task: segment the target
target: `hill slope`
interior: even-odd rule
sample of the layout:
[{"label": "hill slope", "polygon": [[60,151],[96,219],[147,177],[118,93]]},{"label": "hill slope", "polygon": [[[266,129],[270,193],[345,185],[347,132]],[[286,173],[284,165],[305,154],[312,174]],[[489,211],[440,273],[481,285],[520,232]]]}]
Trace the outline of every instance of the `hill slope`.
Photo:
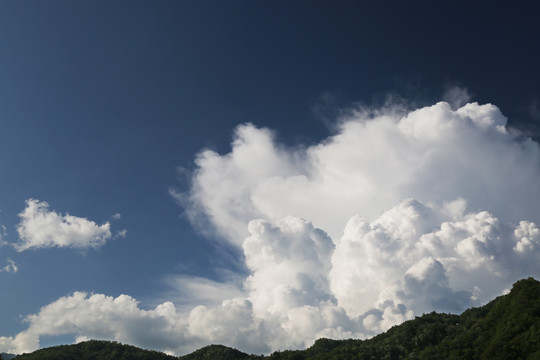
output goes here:
[{"label": "hill slope", "polygon": [[271,354],[271,359],[397,359],[540,359],[540,282],[530,278],[516,282],[508,295],[499,297],[483,307],[470,309],[459,315],[430,313],[406,322],[368,340],[350,340],[336,341],[319,338],[311,348],[301,351],[289,351]]},{"label": "hill slope", "polygon": [[[217,359],[222,360],[246,360],[254,358],[255,356],[244,353],[236,349],[231,348],[221,345],[211,345],[202,348],[190,354],[180,357],[180,359],[185,360],[213,360]],[[265,358],[261,356],[257,358]]]},{"label": "hill slope", "polygon": [[211,345],[200,349],[190,354],[177,358],[157,352],[144,350],[114,342],[90,341],[74,345],[53,347],[39,350],[33,353],[18,356],[15,360],[132,360],[142,359],[155,360],[246,360],[251,359],[264,360],[289,359],[293,360],[380,359],[540,359],[540,282],[530,278],[516,282],[508,295],[499,297],[483,307],[470,309],[459,315],[430,313],[396,326],[386,332],[368,340],[340,340],[318,339],[312,347],[305,350],[275,352],[268,356],[251,355],[220,345]]},{"label": "hill slope", "polygon": [[114,360],[177,360],[177,358],[160,352],[145,350],[129,345],[125,345],[115,342],[91,340],[72,345],[64,345],[41,349],[29,354],[18,355],[15,359],[22,360]]}]

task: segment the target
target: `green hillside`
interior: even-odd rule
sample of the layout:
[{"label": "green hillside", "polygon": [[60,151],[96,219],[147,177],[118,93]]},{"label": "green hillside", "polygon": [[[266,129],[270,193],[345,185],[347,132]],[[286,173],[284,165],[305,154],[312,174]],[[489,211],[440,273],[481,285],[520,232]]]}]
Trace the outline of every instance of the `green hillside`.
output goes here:
[{"label": "green hillside", "polygon": [[499,297],[483,307],[470,309],[459,315],[430,313],[391,328],[386,332],[368,340],[340,340],[318,339],[312,347],[305,350],[298,350],[275,352],[268,356],[251,355],[220,345],[211,345],[179,358],[175,358],[161,353],[139,349],[132,346],[102,341],[90,341],[74,345],[53,347],[16,357],[17,360],[46,360],[50,359],[75,360],[119,360],[138,359],[159,360],[163,359],[196,360],[246,360],[250,359],[267,360],[314,360],[363,359],[368,360],[399,359],[534,359],[540,360],[540,282],[530,278],[516,282],[508,295]]},{"label": "green hillside", "polygon": [[353,340],[335,341],[321,338],[310,348],[304,351],[288,351],[271,354],[270,359],[427,359],[540,359],[540,282],[530,278],[516,282],[509,294],[498,298],[483,307],[470,309],[459,315],[430,313],[391,328],[386,332],[368,340]]},{"label": "green hillside", "polygon": [[212,360],[216,359],[223,360],[246,360],[256,358],[264,359],[263,355],[259,357],[244,353],[236,349],[231,348],[221,345],[211,345],[202,348],[190,354],[180,357],[181,360]]},{"label": "green hillside", "polygon": [[20,355],[14,358],[20,360],[177,360],[178,358],[155,351],[144,350],[130,345],[125,345],[115,342],[91,340],[72,345],[65,345],[52,347],[38,350],[32,353]]}]

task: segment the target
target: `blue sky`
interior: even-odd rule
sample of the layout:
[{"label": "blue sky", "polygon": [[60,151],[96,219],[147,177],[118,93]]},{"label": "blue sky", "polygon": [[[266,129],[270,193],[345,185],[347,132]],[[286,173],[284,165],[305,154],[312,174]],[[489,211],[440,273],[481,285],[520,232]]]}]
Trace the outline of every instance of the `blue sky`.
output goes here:
[{"label": "blue sky", "polygon": [[[3,227],[0,251],[0,351],[17,352],[88,338],[104,338],[179,354],[214,341],[260,353],[283,347],[304,347],[315,337],[369,336],[422,311],[461,310],[502,292],[519,276],[537,275],[538,267],[517,266],[538,259],[538,144],[540,109],[537,5],[525,4],[506,7],[488,3],[474,5],[458,2],[434,6],[426,2],[362,4],[354,2],[144,1],[121,2],[7,1],[0,4],[0,162],[1,166],[0,223]],[[377,307],[377,299],[354,291],[346,284],[370,284],[382,299],[397,286],[414,287],[429,272],[439,274],[437,289],[426,285],[421,291],[456,298],[450,310],[443,307],[434,296],[432,302],[394,295],[395,308]],[[384,231],[399,240],[412,236],[409,245],[383,261],[374,245],[361,251],[372,256],[359,264],[345,256],[358,237],[367,245],[374,235],[364,227]],[[429,256],[399,258],[434,237],[448,239],[448,251],[430,250]],[[69,302],[77,304],[65,325],[55,327],[43,320]],[[157,338],[125,330],[132,320],[142,328],[154,320],[157,328],[170,327]],[[331,319],[312,334],[290,324],[310,324],[316,313]],[[111,321],[114,301],[129,303],[134,312]],[[268,305],[262,299],[270,299],[263,284],[291,290]],[[411,214],[411,222],[392,232],[388,225]],[[392,269],[374,285],[368,277],[379,269]],[[254,335],[253,344],[242,343],[242,332],[226,335],[235,328]],[[276,246],[293,258],[264,257]],[[289,283],[286,275],[300,279],[326,269],[308,282]],[[315,263],[293,257],[298,251],[317,255]],[[84,320],[103,316],[103,329]],[[484,270],[454,264],[480,262]],[[446,223],[460,230],[443,236]],[[220,324],[215,333],[207,333],[208,324]],[[219,317],[228,313],[244,325]],[[487,278],[494,286],[479,288]],[[469,224],[474,219],[491,228]],[[418,137],[409,143],[402,135]],[[359,225],[358,214],[368,225]]]}]

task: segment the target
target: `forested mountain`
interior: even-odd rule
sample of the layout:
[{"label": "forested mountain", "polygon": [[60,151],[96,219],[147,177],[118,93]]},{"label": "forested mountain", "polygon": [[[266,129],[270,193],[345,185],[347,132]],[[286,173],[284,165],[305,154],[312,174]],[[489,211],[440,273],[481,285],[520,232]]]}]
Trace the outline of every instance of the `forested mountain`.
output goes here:
[{"label": "forested mountain", "polygon": [[64,345],[41,349],[29,354],[18,355],[15,359],[22,360],[179,360],[176,357],[167,355],[161,352],[145,350],[129,345],[125,345],[115,342],[91,340],[72,345]]},{"label": "forested mountain", "polygon": [[429,359],[540,359],[540,282],[531,278],[517,282],[509,294],[498,298],[483,307],[470,309],[459,315],[430,313],[394,327],[384,333],[366,341],[356,340],[333,341],[326,339],[320,339],[310,348],[304,351],[290,351],[271,354],[270,359]]},{"label": "forested mountain", "polygon": [[180,357],[181,360],[212,360],[216,359],[223,360],[247,360],[256,358],[259,359],[264,359],[264,356],[260,356],[250,355],[242,352],[236,349],[231,348],[221,345],[212,345],[201,348],[190,354]]},{"label": "forested mountain", "polygon": [[246,360],[251,359],[266,360],[289,359],[293,360],[378,359],[540,359],[540,282],[530,278],[516,282],[509,294],[499,297],[483,307],[470,309],[459,315],[430,313],[396,326],[386,332],[368,340],[340,340],[318,339],[312,347],[305,350],[275,352],[268,356],[249,355],[221,345],[211,345],[179,358],[116,343],[101,341],[91,341],[69,346],[60,346],[39,350],[31,354],[17,356],[15,360],[46,360],[50,359],[75,360],[126,360],[130,359],[167,360],[171,359],[188,360]]}]

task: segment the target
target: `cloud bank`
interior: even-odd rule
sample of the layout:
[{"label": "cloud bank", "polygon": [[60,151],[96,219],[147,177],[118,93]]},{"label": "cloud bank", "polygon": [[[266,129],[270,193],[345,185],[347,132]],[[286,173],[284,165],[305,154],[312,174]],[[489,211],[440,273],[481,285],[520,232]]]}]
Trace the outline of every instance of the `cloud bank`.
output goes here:
[{"label": "cloud bank", "polygon": [[[223,155],[206,149],[198,154],[189,192],[174,193],[194,225],[212,229],[215,237],[242,252],[249,274],[240,287],[207,281],[196,287],[197,278],[181,278],[178,285],[195,290],[188,309],[164,302],[153,309],[142,309],[134,298],[124,295],[114,298],[98,294],[75,293],[58,300],[27,317],[28,329],[15,336],[0,338],[0,350],[15,352],[37,349],[42,335],[74,334],[78,339],[91,338],[112,339],[181,355],[209,343],[221,343],[254,353],[267,353],[276,349],[308,347],[318,337],[343,338],[371,336],[416,315],[432,311],[459,312],[471,306],[480,305],[507,290],[515,280],[527,276],[540,276],[540,201],[540,148],[536,142],[515,136],[505,128],[506,119],[495,105],[470,103],[454,109],[447,103],[442,102],[410,112],[398,107],[353,110],[340,120],[339,132],[316,145],[291,148],[277,143],[271,131],[246,124],[238,127],[229,153]],[[216,304],[207,298],[222,289],[231,295]]]},{"label": "cloud bank", "polygon": [[101,247],[111,236],[110,225],[108,222],[101,225],[87,219],[70,215],[69,214],[63,215],[49,209],[49,203],[33,199],[26,200],[26,207],[19,215],[21,220],[17,227],[17,231],[19,236],[19,241],[15,243],[15,247],[19,252],[34,248],[59,247],[69,247],[83,249]]}]

